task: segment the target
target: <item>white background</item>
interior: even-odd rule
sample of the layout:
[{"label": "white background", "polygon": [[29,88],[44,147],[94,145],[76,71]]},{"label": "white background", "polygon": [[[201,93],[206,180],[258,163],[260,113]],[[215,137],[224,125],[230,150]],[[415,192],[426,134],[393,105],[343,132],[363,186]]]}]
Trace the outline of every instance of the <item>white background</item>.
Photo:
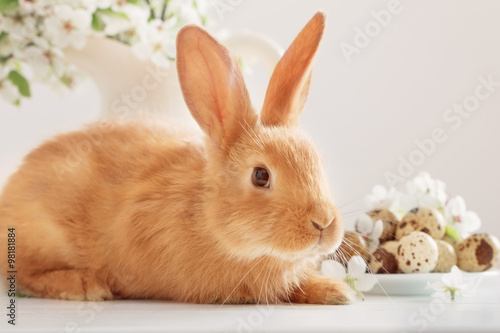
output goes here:
[{"label": "white background", "polygon": [[[332,189],[338,204],[351,203],[341,209],[346,213],[363,209],[363,198],[375,184],[388,185],[384,174],[388,172],[398,173],[399,156],[406,158],[417,148],[415,141],[430,138],[434,128],[442,128],[448,138],[410,174],[410,178],[423,170],[447,183],[450,195],[462,194],[470,210],[477,211],[483,222],[482,229],[500,236],[497,208],[500,162],[499,150],[500,136],[500,86],[455,130],[442,118],[446,110],[474,93],[480,75],[500,82],[500,1],[400,1],[400,14],[392,15],[390,23],[348,62],[340,48],[342,42],[353,44],[356,28],[363,29],[373,18],[370,13],[387,8],[388,1],[334,1],[246,0],[224,13],[222,21],[216,15],[217,27],[234,31],[248,29],[268,35],[284,47],[288,46],[300,29],[319,8],[329,13],[326,35],[318,55],[309,101],[301,118],[302,127],[316,143],[324,158]],[[43,86],[35,85],[32,89],[33,97],[18,108],[0,101],[0,184],[17,168],[25,154],[53,134],[81,127],[99,117],[99,94],[93,83],[88,81],[77,91],[60,95]],[[258,77],[252,86],[264,88],[268,83]],[[348,229],[355,214],[346,214]],[[263,93],[254,87],[253,96]]]}]

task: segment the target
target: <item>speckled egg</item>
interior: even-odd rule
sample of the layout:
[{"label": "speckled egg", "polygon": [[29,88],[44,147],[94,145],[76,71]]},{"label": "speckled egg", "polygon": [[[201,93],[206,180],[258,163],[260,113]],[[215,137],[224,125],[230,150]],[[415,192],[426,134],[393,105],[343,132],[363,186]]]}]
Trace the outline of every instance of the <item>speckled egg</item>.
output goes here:
[{"label": "speckled egg", "polygon": [[367,213],[372,219],[374,223],[378,220],[382,220],[383,224],[383,232],[380,238],[380,241],[394,240],[395,236],[396,227],[399,222],[397,218],[393,213],[386,209],[376,209]]},{"label": "speckled egg", "polygon": [[492,267],[496,262],[499,256],[500,248],[500,244],[498,239],[490,234],[483,233],[481,234],[475,234],[470,236],[458,244],[457,249],[458,267],[464,271],[473,272],[477,272],[484,271]]},{"label": "speckled egg", "polygon": [[438,260],[436,266],[433,271],[436,272],[450,272],[452,267],[457,264],[457,256],[454,248],[448,243],[443,240],[435,240],[438,247]]},{"label": "speckled egg", "polygon": [[397,255],[397,250],[399,243],[399,241],[387,241],[383,243],[380,245],[395,256]]},{"label": "speckled egg", "polygon": [[[338,251],[337,250],[338,255],[347,261],[354,255],[360,255],[364,260],[368,259],[369,255],[365,239],[359,233],[351,231],[346,231],[343,239]],[[333,253],[329,258],[335,260],[337,259]]]},{"label": "speckled egg", "polygon": [[432,271],[436,266],[438,259],[438,248],[436,242],[426,233],[418,231],[414,231],[402,237],[399,242],[397,256],[397,262],[400,270],[404,273],[426,273]]},{"label": "speckled egg", "polygon": [[425,232],[435,239],[442,239],[445,233],[445,221],[441,213],[436,210],[428,208],[414,208],[406,214],[398,225],[396,231],[396,239],[400,239],[411,232],[416,231]]},{"label": "speckled egg", "polygon": [[[396,259],[398,247],[399,245],[399,241],[395,240],[393,241],[387,241],[381,244],[387,251],[393,254]],[[398,273],[402,272],[401,271],[398,266],[397,273]],[[397,264],[397,259],[396,262]]]},{"label": "speckled egg", "polygon": [[390,249],[382,245],[376,250],[370,258],[369,267],[371,272],[377,274],[396,273],[398,270],[398,266],[396,258],[397,246],[398,242],[394,241],[390,241],[383,244],[391,243],[395,243],[396,247],[389,245]]}]

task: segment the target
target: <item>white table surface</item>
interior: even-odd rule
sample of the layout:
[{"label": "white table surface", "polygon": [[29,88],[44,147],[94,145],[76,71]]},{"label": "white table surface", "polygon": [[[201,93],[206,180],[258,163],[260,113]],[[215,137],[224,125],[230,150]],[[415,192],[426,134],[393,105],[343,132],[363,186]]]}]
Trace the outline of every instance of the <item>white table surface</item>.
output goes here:
[{"label": "white table surface", "polygon": [[461,332],[500,332],[500,281],[495,280],[481,286],[476,297],[459,298],[454,302],[445,302],[426,296],[394,296],[390,297],[366,294],[366,301],[345,306],[293,305],[220,305],[181,304],[161,301],[132,301],[80,302],[25,298],[17,299],[17,325],[13,327],[7,324],[6,308],[10,300],[5,296],[0,297],[2,311],[0,327],[0,332],[121,332],[272,332],[434,332],[438,331]]}]

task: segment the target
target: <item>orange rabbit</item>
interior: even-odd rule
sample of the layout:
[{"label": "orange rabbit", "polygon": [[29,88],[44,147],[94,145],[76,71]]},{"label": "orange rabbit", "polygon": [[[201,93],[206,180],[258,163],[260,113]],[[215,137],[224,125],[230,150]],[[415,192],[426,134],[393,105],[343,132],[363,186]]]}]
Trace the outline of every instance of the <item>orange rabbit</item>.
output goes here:
[{"label": "orange rabbit", "polygon": [[[340,243],[343,233],[341,217],[331,198],[319,156],[310,142],[297,128],[297,119],[305,104],[310,84],[313,61],[324,30],[325,14],[319,11],[299,34],[278,64],[271,78],[260,117],[252,107],[236,58],[204,30],[195,26],[185,26],[177,35],[177,67],[184,99],[206,137],[172,131],[159,125],[112,121],[96,124],[84,130],[56,137],[28,155],[19,171],[10,178],[0,199],[0,248],[5,249],[8,226],[16,228],[18,287],[21,293],[32,296],[75,300],[102,300],[122,298],[151,298],[203,303],[289,302],[327,304],[346,304],[353,295],[345,283],[315,275],[314,268],[321,255],[334,251]],[[3,273],[7,270],[6,254],[0,258]]]}]

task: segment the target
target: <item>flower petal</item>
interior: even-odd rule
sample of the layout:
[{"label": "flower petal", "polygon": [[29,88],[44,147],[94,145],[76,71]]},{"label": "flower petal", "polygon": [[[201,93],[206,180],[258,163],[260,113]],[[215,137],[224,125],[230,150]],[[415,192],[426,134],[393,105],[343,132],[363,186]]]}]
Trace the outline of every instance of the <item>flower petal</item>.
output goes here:
[{"label": "flower petal", "polygon": [[388,191],[383,185],[377,185],[373,187],[371,193],[365,197],[365,202],[367,206],[371,209],[389,209],[394,208],[395,204],[399,199],[400,193],[392,186]]},{"label": "flower petal", "polygon": [[372,254],[377,250],[380,244],[379,237],[373,238],[370,237],[367,242],[367,248],[369,253]]},{"label": "flower petal", "polygon": [[479,217],[475,212],[471,211],[467,211],[463,216],[463,222],[464,226],[463,227],[465,231],[470,233],[475,231],[480,228],[481,224],[481,221]]},{"label": "flower petal", "polygon": [[481,277],[477,277],[466,281],[463,283],[460,289],[460,293],[465,297],[474,296],[478,287],[482,280]]},{"label": "flower petal", "polygon": [[372,194],[375,198],[383,200],[387,195],[387,190],[384,186],[380,185],[375,185],[372,190]]},{"label": "flower petal", "polygon": [[355,286],[358,291],[368,291],[372,289],[373,287],[378,281],[374,274],[368,273],[366,273],[361,276],[355,281]]},{"label": "flower petal", "polygon": [[460,288],[463,283],[463,278],[462,273],[458,267],[457,266],[453,266],[450,273],[443,275],[442,279],[441,279],[445,286],[448,287],[456,288]]},{"label": "flower petal", "polygon": [[383,232],[383,223],[380,219],[376,221],[373,227],[373,229],[371,237],[375,239],[379,239],[381,236]]},{"label": "flower petal", "polygon": [[426,289],[433,289],[439,292],[443,292],[446,288],[445,284],[441,281],[435,281],[437,282],[429,283],[427,284],[425,288]]},{"label": "flower petal", "polygon": [[438,298],[442,297],[443,295],[444,290],[440,291],[438,291],[432,294],[431,293],[431,297]]},{"label": "flower petal", "polygon": [[373,222],[370,216],[364,213],[359,215],[357,219],[355,224],[355,228],[357,232],[363,235],[368,235],[372,232],[373,228]]},{"label": "flower petal", "polygon": [[351,277],[359,279],[359,278],[365,274],[366,270],[366,264],[364,260],[359,256],[352,256],[348,263],[348,275]]},{"label": "flower petal", "polygon": [[325,260],[324,262],[323,260],[321,267],[321,271],[324,276],[330,277],[341,281],[345,279],[346,278],[346,274],[345,267],[340,263],[336,261],[332,260]]}]

